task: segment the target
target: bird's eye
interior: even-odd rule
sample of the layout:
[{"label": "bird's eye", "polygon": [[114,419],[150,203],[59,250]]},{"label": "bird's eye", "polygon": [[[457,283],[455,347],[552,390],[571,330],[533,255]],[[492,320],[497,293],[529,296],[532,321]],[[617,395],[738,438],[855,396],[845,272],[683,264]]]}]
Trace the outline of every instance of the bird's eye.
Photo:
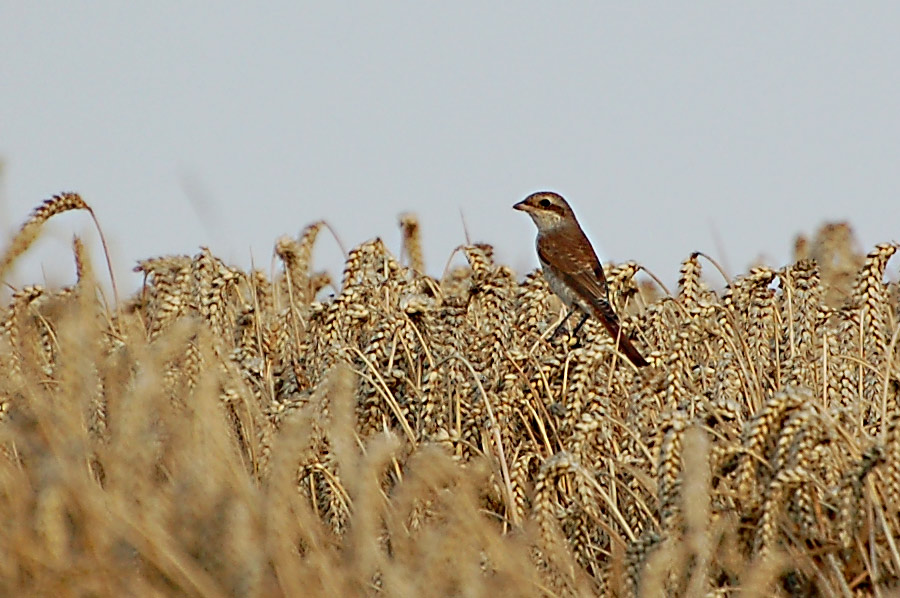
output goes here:
[{"label": "bird's eye", "polygon": [[544,198],[539,201],[539,205],[544,208],[549,208],[551,205],[551,201],[548,199]]}]

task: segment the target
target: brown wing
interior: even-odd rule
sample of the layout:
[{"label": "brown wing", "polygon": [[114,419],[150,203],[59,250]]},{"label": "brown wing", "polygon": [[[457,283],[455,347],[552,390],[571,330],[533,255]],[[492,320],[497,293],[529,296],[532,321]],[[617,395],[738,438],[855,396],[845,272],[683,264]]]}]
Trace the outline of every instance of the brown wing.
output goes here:
[{"label": "brown wing", "polygon": [[557,230],[551,235],[542,236],[537,243],[538,254],[541,261],[554,267],[554,273],[588,305],[592,306],[593,316],[602,323],[621,351],[638,367],[647,366],[648,362],[643,358],[628,338],[621,331],[618,319],[608,300],[608,287],[601,265],[585,235],[577,226],[563,231]]},{"label": "brown wing", "polygon": [[557,230],[549,235],[540,235],[537,244],[537,249],[540,260],[554,267],[554,273],[558,276],[587,303],[592,304],[598,299],[608,300],[607,284],[601,265],[585,235],[577,226]]}]

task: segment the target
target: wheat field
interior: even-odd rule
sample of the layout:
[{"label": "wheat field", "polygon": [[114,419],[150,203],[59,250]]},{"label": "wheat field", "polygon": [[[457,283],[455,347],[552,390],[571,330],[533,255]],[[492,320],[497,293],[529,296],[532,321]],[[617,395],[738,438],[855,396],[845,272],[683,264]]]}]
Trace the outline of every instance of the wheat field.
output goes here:
[{"label": "wheat field", "polygon": [[[340,281],[312,269],[312,252],[323,223],[309,225],[297,239],[283,238],[274,247],[281,264],[276,276],[230,267],[209,252],[142,260],[135,269],[145,280],[139,293],[117,300],[103,298],[98,281],[105,272],[89,262],[80,241],[74,241],[75,284],[64,288],[21,287],[10,290],[0,317],[0,596],[106,597],[483,596],[897,596],[900,585],[900,441],[900,362],[897,358],[899,289],[885,270],[898,245],[885,243],[859,255],[847,225],[827,225],[812,239],[798,239],[795,262],[779,269],[760,266],[727,281],[701,253],[683,260],[677,291],[635,280],[642,267],[632,261],[607,268],[612,298],[625,328],[652,365],[639,371],[619,354],[600,325],[590,320],[576,339],[549,336],[562,311],[537,271],[522,278],[494,260],[487,244],[460,247],[468,266],[452,268],[439,280],[425,275],[417,220],[404,215],[402,258],[374,239],[349,251]],[[0,257],[2,276],[41,234],[42,224],[60,212],[91,209],[79,195],[56,195],[36,209]]]}]

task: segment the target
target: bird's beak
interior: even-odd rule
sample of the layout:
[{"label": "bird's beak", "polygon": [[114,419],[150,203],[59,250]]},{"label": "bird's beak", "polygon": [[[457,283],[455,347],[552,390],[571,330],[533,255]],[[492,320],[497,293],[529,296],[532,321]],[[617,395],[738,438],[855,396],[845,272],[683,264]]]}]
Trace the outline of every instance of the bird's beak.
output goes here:
[{"label": "bird's beak", "polygon": [[517,210],[526,212],[530,212],[531,210],[530,206],[524,200],[517,203],[512,207]]}]

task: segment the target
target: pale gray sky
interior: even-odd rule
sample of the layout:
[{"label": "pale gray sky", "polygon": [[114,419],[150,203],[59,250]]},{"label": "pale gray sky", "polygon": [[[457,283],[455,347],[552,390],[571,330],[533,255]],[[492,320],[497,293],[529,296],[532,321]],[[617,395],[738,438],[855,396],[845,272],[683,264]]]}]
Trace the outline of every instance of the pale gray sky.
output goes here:
[{"label": "pale gray sky", "polygon": [[[203,244],[233,264],[269,266],[274,239],[324,217],[349,247],[377,235],[398,249],[397,214],[409,210],[420,214],[429,270],[439,275],[452,248],[464,241],[460,209],[474,240],[496,244],[499,257],[523,271],[534,266],[533,224],[510,206],[533,190],[553,189],[566,195],[605,257],[638,260],[672,283],[680,261],[695,249],[711,253],[737,272],[762,253],[778,264],[788,258],[793,236],[830,219],[850,219],[864,246],[900,237],[900,2],[584,3],[378,2],[38,2],[0,0],[0,155],[5,163],[1,192],[0,231],[14,230],[38,202],[62,190],[77,190],[93,206],[111,241],[121,287],[132,288],[140,281],[128,271],[137,259],[168,253],[194,253]],[[30,259],[53,276],[69,279],[71,234],[90,230],[85,216],[64,216]],[[337,249],[325,236],[318,246],[320,263],[334,268]],[[35,281],[33,266],[20,278]]]}]

